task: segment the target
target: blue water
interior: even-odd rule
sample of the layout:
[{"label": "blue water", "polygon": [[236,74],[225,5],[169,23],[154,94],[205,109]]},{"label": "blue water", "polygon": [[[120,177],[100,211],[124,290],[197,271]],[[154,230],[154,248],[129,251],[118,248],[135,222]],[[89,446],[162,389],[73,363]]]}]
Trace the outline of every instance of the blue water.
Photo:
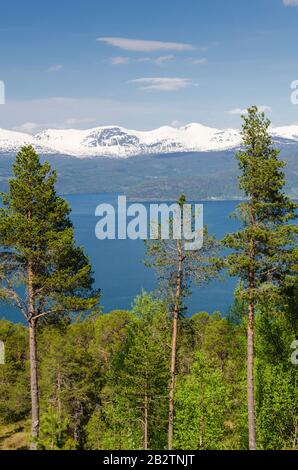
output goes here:
[{"label": "blue water", "polygon": [[[112,203],[116,208],[117,195],[97,194],[88,194],[84,195],[73,195],[65,196],[73,210],[71,216],[75,229],[75,234],[78,245],[83,246],[90,259],[94,271],[96,287],[100,287],[102,292],[101,303],[105,312],[117,309],[129,309],[134,299],[142,290],[151,291],[156,287],[154,272],[143,265],[144,251],[144,242],[140,240],[135,241],[129,240],[98,240],[95,235],[95,226],[98,219],[94,214],[97,205],[104,202]],[[191,297],[188,302],[188,311],[190,315],[204,310],[210,312],[218,310],[226,314],[233,301],[233,293],[237,280],[228,278],[224,281],[214,281],[203,287],[193,286]],[[228,216],[238,204],[234,201],[211,201],[204,203],[204,221],[208,226],[209,232],[215,234],[220,239],[228,232],[236,230],[238,225],[236,221]],[[20,313],[2,303],[0,307],[0,317],[6,317],[13,321],[23,321]]]}]

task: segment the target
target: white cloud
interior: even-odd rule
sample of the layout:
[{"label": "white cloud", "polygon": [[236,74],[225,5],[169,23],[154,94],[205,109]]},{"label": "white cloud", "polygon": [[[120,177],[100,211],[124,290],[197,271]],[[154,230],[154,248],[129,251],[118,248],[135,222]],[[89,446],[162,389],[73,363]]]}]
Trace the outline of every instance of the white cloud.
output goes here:
[{"label": "white cloud", "polygon": [[109,58],[108,60],[111,65],[125,65],[131,63],[151,63],[156,65],[161,66],[170,61],[174,59],[175,57],[172,53],[171,55],[167,55],[161,56],[154,58],[147,57],[133,58],[122,56],[117,56]]},{"label": "white cloud", "polygon": [[165,64],[165,63],[170,61],[174,59],[175,56],[171,54],[172,55],[169,55],[161,56],[153,60],[154,63],[159,66]]},{"label": "white cloud", "polygon": [[127,57],[120,56],[110,57],[109,62],[113,65],[121,65],[126,64],[130,62],[130,59]]},{"label": "white cloud", "polygon": [[170,127],[174,127],[177,128],[181,127],[185,125],[185,122],[184,122],[177,120],[173,120],[170,125],[172,126]]},{"label": "white cloud", "polygon": [[189,63],[195,65],[203,65],[207,63],[207,59],[205,58],[200,58],[196,59],[189,59]]},{"label": "white cloud", "polygon": [[26,122],[22,124],[13,128],[14,130],[27,133],[32,133],[41,127],[40,126],[40,125],[34,122]]},{"label": "white cloud", "polygon": [[246,113],[248,111],[245,109],[237,108],[233,108],[235,109],[232,109],[226,112],[229,114],[232,115],[241,115]]},{"label": "white cloud", "polygon": [[[237,108],[227,111],[228,114],[233,115],[243,115],[247,114],[247,108]],[[264,105],[260,105],[262,106],[258,106],[259,111],[262,112],[271,112],[272,110],[272,108],[268,106]]]},{"label": "white cloud", "polygon": [[60,71],[63,67],[63,65],[61,64],[54,64],[56,65],[52,65],[48,70],[50,72],[56,72]]},{"label": "white cloud", "polygon": [[61,128],[63,129],[78,126],[89,124],[94,122],[96,120],[93,118],[67,118],[59,123],[52,121],[40,123],[32,122],[25,122],[22,124],[13,127],[13,129],[20,132],[29,133],[34,133],[38,132],[43,129],[48,128]]},{"label": "white cloud", "polygon": [[92,123],[96,121],[94,118],[90,118],[86,117],[87,118],[67,118],[60,126],[64,127],[75,126],[84,124],[88,124]]},{"label": "white cloud", "polygon": [[134,62],[139,63],[150,62],[153,60],[149,57],[139,57],[141,58],[134,59]]},{"label": "white cloud", "polygon": [[128,83],[134,83],[140,85],[140,89],[146,91],[176,91],[190,86],[195,85],[192,80],[193,79],[187,78],[181,78],[159,77],[143,77],[145,78],[140,78],[132,80]]},{"label": "white cloud", "polygon": [[286,6],[298,6],[298,0],[283,0],[283,4]]},{"label": "white cloud", "polygon": [[125,50],[129,51],[144,52],[149,52],[165,50],[170,51],[187,51],[196,49],[193,45],[189,44],[172,42],[167,42],[152,40],[145,40],[133,39],[114,37],[101,37],[96,40],[107,44]]}]

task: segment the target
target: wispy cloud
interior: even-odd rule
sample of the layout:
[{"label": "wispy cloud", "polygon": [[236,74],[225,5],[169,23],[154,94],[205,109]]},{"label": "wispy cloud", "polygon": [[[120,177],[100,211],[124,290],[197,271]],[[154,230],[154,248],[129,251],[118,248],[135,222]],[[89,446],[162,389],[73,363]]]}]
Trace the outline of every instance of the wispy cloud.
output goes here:
[{"label": "wispy cloud", "polygon": [[205,58],[192,58],[188,60],[189,63],[195,65],[203,65],[207,63],[207,59]]},{"label": "wispy cloud", "polygon": [[56,72],[60,71],[63,67],[63,65],[61,64],[54,64],[56,65],[51,65],[53,66],[49,67],[48,71],[51,72]]},{"label": "wispy cloud", "polygon": [[178,120],[174,120],[170,123],[171,127],[173,127],[178,128],[186,125],[186,123]]},{"label": "wispy cloud", "polygon": [[40,125],[34,122],[26,122],[22,124],[14,127],[13,129],[20,132],[31,133],[32,133],[40,128]]},{"label": "wispy cloud", "polygon": [[111,57],[107,60],[109,61],[111,65],[124,65],[132,63],[151,63],[156,65],[161,66],[174,59],[176,57],[173,54],[161,56],[154,58],[148,57],[132,58],[123,56],[119,56]]},{"label": "wispy cloud", "polygon": [[283,4],[286,6],[298,6],[298,0],[283,0]]},{"label": "wispy cloud", "polygon": [[161,77],[143,77],[145,78],[140,78],[128,81],[132,83],[139,85],[140,90],[149,91],[175,91],[186,88],[193,85],[197,85],[189,78],[183,78]]},{"label": "wispy cloud", "polygon": [[131,58],[127,57],[120,56],[110,57],[109,62],[113,65],[121,65],[128,64],[130,61],[130,59]]},{"label": "wispy cloud", "polygon": [[[247,108],[235,108],[228,111],[227,112],[228,114],[233,115],[243,115],[247,114]],[[269,106],[265,105],[260,105],[262,106],[258,106],[259,111],[262,112],[271,112],[272,110],[273,109]]]},{"label": "wispy cloud", "polygon": [[94,118],[88,118],[90,117],[82,118],[77,118],[73,117],[71,118],[67,118],[61,125],[62,127],[77,126],[75,125],[89,124],[94,122],[97,120]]},{"label": "wispy cloud", "polygon": [[153,62],[157,65],[163,65],[168,62],[174,59],[175,57],[172,53],[171,55],[167,55],[161,56],[153,60]]},{"label": "wispy cloud", "polygon": [[152,40],[148,40],[132,39],[116,37],[98,37],[97,41],[106,43],[111,46],[117,47],[124,50],[131,51],[140,52],[167,51],[187,51],[196,49],[196,47],[190,44],[182,43],[171,42],[167,42]]},{"label": "wispy cloud", "polygon": [[63,129],[70,128],[75,126],[79,126],[79,127],[83,125],[90,124],[96,121],[94,118],[77,118],[73,117],[71,118],[67,118],[58,123],[54,121],[45,122],[41,123],[33,122],[25,122],[17,126],[14,126],[13,129],[17,131],[32,134],[38,132],[46,128],[54,128]]}]

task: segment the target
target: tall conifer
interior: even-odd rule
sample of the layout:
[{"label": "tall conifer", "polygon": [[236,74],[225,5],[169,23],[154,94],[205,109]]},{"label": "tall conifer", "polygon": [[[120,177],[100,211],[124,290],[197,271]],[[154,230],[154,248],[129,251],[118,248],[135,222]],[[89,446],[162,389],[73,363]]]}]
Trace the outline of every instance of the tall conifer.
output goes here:
[{"label": "tall conifer", "polygon": [[32,418],[32,448],[36,448],[36,440],[39,434],[39,389],[38,385],[37,326],[40,319],[50,315],[55,315],[84,310],[92,308],[98,302],[98,293],[92,290],[92,276],[90,264],[82,249],[76,246],[74,239],[74,230],[69,217],[70,210],[66,201],[55,194],[56,174],[47,162],[41,163],[33,147],[29,146],[21,149],[13,166],[14,177],[9,182],[9,194],[2,194],[3,206],[0,210],[0,244],[2,248],[0,255],[0,292],[1,298],[19,308],[28,323],[29,331]]},{"label": "tall conifer", "polygon": [[285,178],[283,171],[284,163],[278,158],[280,151],[275,147],[269,131],[270,121],[266,118],[264,113],[260,113],[254,105],[243,118],[244,120],[242,133],[243,147],[236,155],[241,173],[240,180],[240,187],[244,193],[246,201],[240,204],[236,212],[236,216],[242,223],[242,229],[235,233],[227,235],[223,243],[234,251],[227,258],[230,274],[241,278],[243,282],[242,294],[248,305],[247,336],[247,365],[249,449],[253,450],[257,449],[254,390],[254,320],[256,307],[269,301],[272,302],[286,285],[290,285],[293,281],[297,264],[297,226],[289,222],[296,218],[295,210],[296,206],[284,193]]}]

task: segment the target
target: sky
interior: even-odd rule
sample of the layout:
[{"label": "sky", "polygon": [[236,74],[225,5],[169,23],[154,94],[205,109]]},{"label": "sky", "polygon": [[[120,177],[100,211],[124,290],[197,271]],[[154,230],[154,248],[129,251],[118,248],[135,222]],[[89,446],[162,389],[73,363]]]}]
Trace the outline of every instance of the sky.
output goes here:
[{"label": "sky", "polygon": [[286,125],[298,123],[298,106],[291,103],[291,83],[298,78],[298,0],[112,0],[51,0],[1,1],[0,10],[0,79],[5,85],[5,104],[0,104],[0,127],[20,131],[34,133],[44,128],[88,128],[105,125],[119,125],[131,129],[146,130],[165,125],[181,126],[194,121],[217,128],[240,127],[242,110],[255,103],[268,113],[274,125]]}]

